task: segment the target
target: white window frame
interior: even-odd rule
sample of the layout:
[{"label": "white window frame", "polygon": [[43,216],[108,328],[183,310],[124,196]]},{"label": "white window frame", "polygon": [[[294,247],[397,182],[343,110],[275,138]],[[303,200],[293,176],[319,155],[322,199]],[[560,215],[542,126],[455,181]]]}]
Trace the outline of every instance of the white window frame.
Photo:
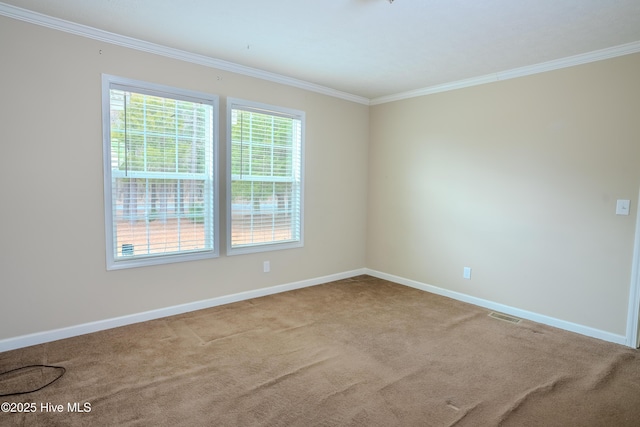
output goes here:
[{"label": "white window frame", "polygon": [[[115,76],[103,74],[102,79],[103,162],[106,252],[106,270],[111,270],[205,259],[219,257],[219,233],[218,172],[219,98],[215,95]],[[213,248],[164,254],[127,257],[117,256],[116,251],[113,216],[111,148],[111,105],[110,92],[112,88],[151,95],[210,105],[213,109],[211,118],[212,138],[210,170],[208,171],[211,194],[207,195],[210,199],[213,206],[210,231],[214,234],[210,237]]]},{"label": "white window frame", "polygon": [[[226,176],[227,210],[226,232],[227,240],[227,255],[236,255],[304,247],[304,241],[304,154],[306,117],[304,111],[235,98],[227,98],[227,169]],[[281,242],[271,242],[247,244],[235,247],[232,246],[232,184],[233,180],[232,171],[232,111],[235,109],[249,110],[254,112],[296,119],[300,121],[300,145],[298,149],[298,169],[296,175],[299,190],[297,211],[299,216],[297,222],[298,228],[298,239]]]}]

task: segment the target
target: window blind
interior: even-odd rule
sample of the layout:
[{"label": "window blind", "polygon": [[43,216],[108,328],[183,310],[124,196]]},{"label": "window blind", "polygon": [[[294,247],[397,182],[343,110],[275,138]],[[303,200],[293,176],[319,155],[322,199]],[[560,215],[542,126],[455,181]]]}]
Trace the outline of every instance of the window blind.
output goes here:
[{"label": "window blind", "polygon": [[214,105],[197,100],[144,88],[140,90],[123,85],[111,84],[109,91],[110,117],[110,168],[112,256],[115,263],[127,260],[214,251],[214,190],[213,186],[214,144]]},{"label": "window blind", "polygon": [[280,244],[296,244],[302,242],[302,161],[303,115],[275,109],[259,108],[251,105],[234,103],[231,108],[230,117],[231,221],[231,249],[246,248]]}]

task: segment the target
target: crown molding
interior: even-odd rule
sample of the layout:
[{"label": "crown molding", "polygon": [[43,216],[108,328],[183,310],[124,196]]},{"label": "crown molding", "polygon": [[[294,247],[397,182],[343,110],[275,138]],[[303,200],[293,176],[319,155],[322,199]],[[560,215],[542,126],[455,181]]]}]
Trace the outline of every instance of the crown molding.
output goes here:
[{"label": "crown molding", "polygon": [[373,99],[370,101],[370,105],[375,105],[453,90],[489,83],[501,81],[570,67],[640,52],[640,41],[637,41],[613,47],[542,63],[499,72],[492,74],[467,79],[400,93]]},{"label": "crown molding", "polygon": [[617,57],[640,52],[640,41],[634,42],[537,64],[423,88],[371,99],[286,76],[214,58],[156,44],[56,18],[0,2],[0,15],[30,23],[73,34],[116,45],[208,67],[252,77],[366,105],[375,105],[490,83],[536,74]]},{"label": "crown molding", "polygon": [[305,81],[258,69],[245,66],[214,58],[156,44],[60,19],[3,3],[0,3],[0,15],[91,39],[162,56],[204,66],[256,78],[334,97],[369,106],[369,99],[364,97],[344,92]]}]

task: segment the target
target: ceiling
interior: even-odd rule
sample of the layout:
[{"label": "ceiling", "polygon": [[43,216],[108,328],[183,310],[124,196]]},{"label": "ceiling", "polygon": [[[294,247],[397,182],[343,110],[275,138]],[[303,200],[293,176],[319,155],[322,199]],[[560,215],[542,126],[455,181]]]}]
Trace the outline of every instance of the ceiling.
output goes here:
[{"label": "ceiling", "polygon": [[2,0],[5,4],[117,34],[309,83],[371,100],[548,62],[632,43],[640,47],[640,0],[396,0],[391,3],[387,0],[230,0]]}]

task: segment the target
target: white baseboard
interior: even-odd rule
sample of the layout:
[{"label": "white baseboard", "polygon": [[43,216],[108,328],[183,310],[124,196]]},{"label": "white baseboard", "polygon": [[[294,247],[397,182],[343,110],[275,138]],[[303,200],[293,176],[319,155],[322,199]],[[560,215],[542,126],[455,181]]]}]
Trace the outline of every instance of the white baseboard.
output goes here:
[{"label": "white baseboard", "polygon": [[369,269],[365,269],[365,274],[387,280],[407,286],[475,305],[514,316],[573,332],[587,336],[618,344],[627,345],[628,347],[627,337],[623,335],[619,335],[578,324],[520,309],[508,306],[487,300],[448,290],[401,277],[392,275]]},{"label": "white baseboard", "polygon": [[614,343],[628,346],[627,337],[524,310],[437,287],[401,277],[365,268],[354,270],[256,290],[248,291],[134,314],[108,319],[42,332],[0,340],[0,352],[21,348],[108,329],[203,309],[264,296],[312,286],[365,274],[394,282],[400,284],[507,314],[591,337]]},{"label": "white baseboard", "polygon": [[0,352],[21,348],[108,329],[184,313],[264,296],[312,286],[365,274],[364,268],[286,284],[228,295],[144,312],[113,318],[42,332],[0,340]]}]

